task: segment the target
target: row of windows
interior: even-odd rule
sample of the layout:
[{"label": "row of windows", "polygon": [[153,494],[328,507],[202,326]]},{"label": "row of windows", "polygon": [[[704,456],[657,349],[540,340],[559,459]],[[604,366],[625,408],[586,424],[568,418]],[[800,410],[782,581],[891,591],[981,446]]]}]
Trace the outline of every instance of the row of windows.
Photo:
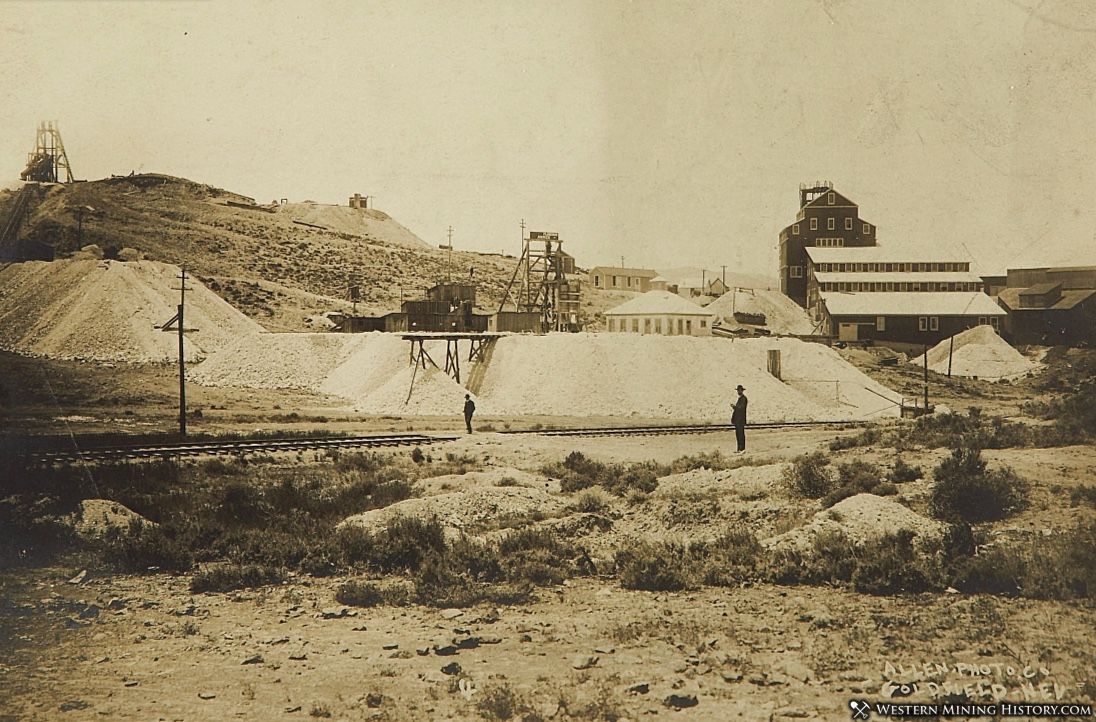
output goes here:
[{"label": "row of windows", "polygon": [[839,237],[833,238],[818,238],[816,241],[816,246],[821,247],[844,247],[844,239]]},{"label": "row of windows", "polygon": [[[628,319],[621,319],[609,318],[607,326],[610,332],[625,332],[630,331],[634,333],[640,333],[640,319],[636,318]],[[693,330],[693,320],[677,318],[676,323],[676,334],[675,333],[675,319],[666,319],[666,335],[686,335],[691,335]],[[643,334],[654,334],[663,334],[663,318],[644,318],[643,323]],[[707,319],[699,319],[699,329],[707,329]]]},{"label": "row of windows", "polygon": [[818,284],[821,291],[852,292],[898,292],[945,291],[972,292],[980,290],[980,284],[972,282],[861,282],[827,282]]},{"label": "row of windows", "polygon": [[[849,231],[853,230],[854,222],[852,218],[845,218],[844,225],[845,230]],[[809,224],[810,230],[814,231],[818,230],[818,218],[809,218]],[[827,230],[836,230],[836,219],[832,218],[827,218]],[[871,232],[871,227],[869,223],[865,222],[862,226],[862,233],[869,236]],[[800,235],[800,225],[797,223],[792,226],[792,231],[793,235]]]},{"label": "row of windows", "polygon": [[[605,275],[606,281],[610,287],[642,287],[642,279],[638,277],[611,275]],[[600,275],[594,275],[594,287],[602,287]],[[622,278],[626,283],[622,286],[620,282]]]},{"label": "row of windows", "polygon": [[961,262],[873,263],[831,263],[816,263],[814,270],[818,272],[969,272],[969,262]]}]

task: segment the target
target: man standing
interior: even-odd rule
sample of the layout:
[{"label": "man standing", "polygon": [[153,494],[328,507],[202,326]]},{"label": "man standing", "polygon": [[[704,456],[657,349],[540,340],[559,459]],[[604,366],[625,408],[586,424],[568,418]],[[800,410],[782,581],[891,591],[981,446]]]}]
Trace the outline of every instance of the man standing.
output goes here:
[{"label": "man standing", "polygon": [[744,393],[744,387],[738,384],[737,389],[738,397],[733,408],[731,421],[735,429],[737,444],[737,453],[743,453],[745,450],[745,430],[748,400]]},{"label": "man standing", "polygon": [[473,414],[475,410],[475,405],[470,396],[470,394],[466,394],[464,408],[464,416],[468,434],[472,433],[472,427],[471,422]]}]

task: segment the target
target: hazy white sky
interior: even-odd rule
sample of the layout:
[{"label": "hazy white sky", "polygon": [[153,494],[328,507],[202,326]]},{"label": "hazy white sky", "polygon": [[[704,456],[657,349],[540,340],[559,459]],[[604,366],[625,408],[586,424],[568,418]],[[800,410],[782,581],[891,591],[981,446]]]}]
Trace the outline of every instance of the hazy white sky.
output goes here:
[{"label": "hazy white sky", "polygon": [[344,203],[352,192],[375,195],[377,204],[430,243],[441,243],[451,223],[457,248],[518,251],[521,217],[534,229],[556,230],[583,264],[704,265],[776,274],[776,234],[795,217],[799,182],[827,178],[858,203],[885,243],[964,244],[986,271],[1021,262],[1087,260],[1096,254],[1096,2],[1053,0],[874,0],[506,2],[387,1],[350,3],[184,2],[6,2],[0,5],[0,180],[19,176],[39,119],[58,120],[76,176],[93,179],[136,169],[178,175],[257,197]]}]

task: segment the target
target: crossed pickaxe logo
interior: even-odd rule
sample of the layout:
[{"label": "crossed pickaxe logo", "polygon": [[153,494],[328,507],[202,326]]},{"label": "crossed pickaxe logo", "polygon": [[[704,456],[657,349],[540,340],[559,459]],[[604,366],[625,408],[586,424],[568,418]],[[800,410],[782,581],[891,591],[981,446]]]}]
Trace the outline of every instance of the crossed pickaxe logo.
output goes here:
[{"label": "crossed pickaxe logo", "polygon": [[858,700],[854,699],[849,701],[849,706],[852,712],[851,719],[856,720],[869,720],[870,716],[871,708],[868,702],[864,700]]}]

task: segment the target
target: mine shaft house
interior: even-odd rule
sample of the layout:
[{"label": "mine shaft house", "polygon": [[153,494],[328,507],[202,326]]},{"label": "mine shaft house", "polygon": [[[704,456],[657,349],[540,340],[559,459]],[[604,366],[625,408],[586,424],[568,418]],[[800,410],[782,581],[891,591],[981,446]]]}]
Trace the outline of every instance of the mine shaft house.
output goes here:
[{"label": "mine shaft house", "polygon": [[649,269],[598,266],[589,271],[589,284],[600,290],[622,290],[644,292],[651,290],[650,281],[658,275],[656,271]]},{"label": "mine shaft house", "polygon": [[999,290],[997,296],[998,303],[1007,313],[1004,335],[1014,344],[1067,345],[1090,345],[1096,343],[1096,266],[1073,267],[1009,269],[1005,287]]}]

